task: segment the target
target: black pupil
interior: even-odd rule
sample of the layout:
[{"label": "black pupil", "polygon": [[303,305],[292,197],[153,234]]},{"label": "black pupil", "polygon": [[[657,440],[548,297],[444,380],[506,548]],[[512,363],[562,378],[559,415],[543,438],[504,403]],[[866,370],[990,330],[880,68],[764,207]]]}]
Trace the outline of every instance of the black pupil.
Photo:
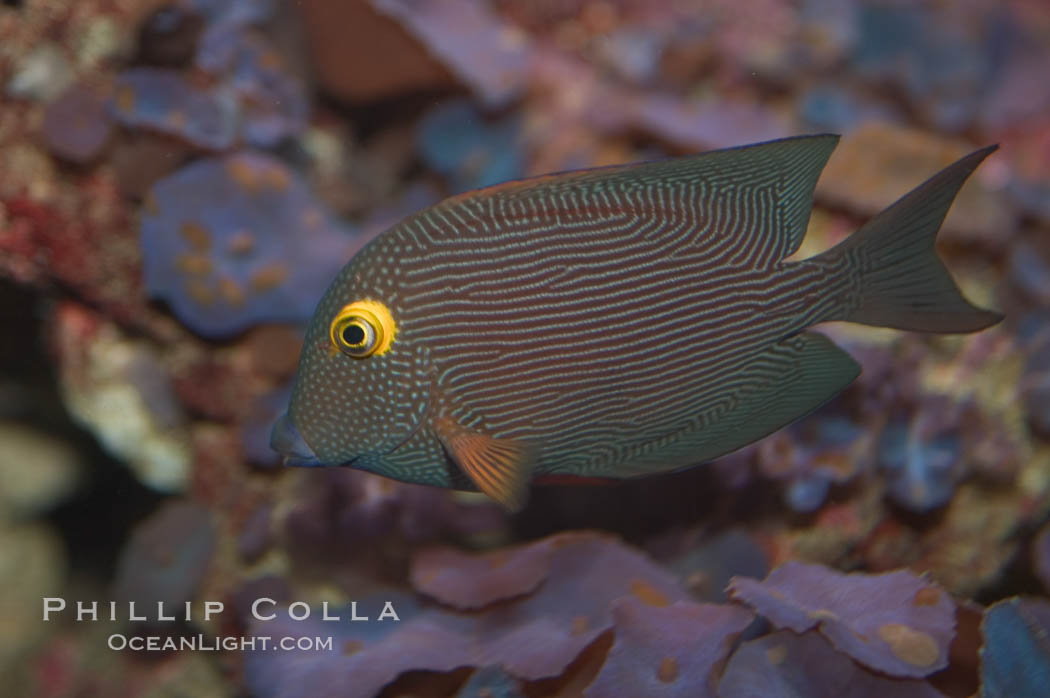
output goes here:
[{"label": "black pupil", "polygon": [[362,344],[366,338],[366,334],[363,328],[355,324],[352,324],[345,327],[342,331],[342,337],[345,343],[350,346],[356,346]]}]

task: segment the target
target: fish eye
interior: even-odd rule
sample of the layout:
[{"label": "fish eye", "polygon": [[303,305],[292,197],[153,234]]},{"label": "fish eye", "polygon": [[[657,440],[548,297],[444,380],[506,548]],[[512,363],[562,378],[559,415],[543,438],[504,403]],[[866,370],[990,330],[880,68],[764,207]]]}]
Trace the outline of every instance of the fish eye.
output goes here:
[{"label": "fish eye", "polygon": [[395,330],[393,318],[386,306],[376,301],[365,300],[349,304],[339,311],[330,326],[330,337],[332,345],[343,353],[355,358],[363,359],[373,355],[385,353],[392,343]]},{"label": "fish eye", "polygon": [[371,331],[371,327],[361,322],[352,322],[344,327],[341,332],[341,337],[344,344],[354,347],[365,345],[370,338],[369,334],[373,335],[371,338],[374,342],[374,332]]}]

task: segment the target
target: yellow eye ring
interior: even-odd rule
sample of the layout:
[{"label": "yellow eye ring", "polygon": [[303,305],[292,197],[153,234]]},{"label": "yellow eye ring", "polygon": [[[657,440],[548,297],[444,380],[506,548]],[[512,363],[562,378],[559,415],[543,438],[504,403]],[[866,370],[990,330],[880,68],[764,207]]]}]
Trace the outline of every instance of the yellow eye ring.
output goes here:
[{"label": "yellow eye ring", "polygon": [[388,351],[393,341],[396,329],[392,315],[386,306],[376,301],[364,300],[345,305],[330,323],[330,339],[333,347],[354,358],[362,359],[375,355],[382,355]]}]

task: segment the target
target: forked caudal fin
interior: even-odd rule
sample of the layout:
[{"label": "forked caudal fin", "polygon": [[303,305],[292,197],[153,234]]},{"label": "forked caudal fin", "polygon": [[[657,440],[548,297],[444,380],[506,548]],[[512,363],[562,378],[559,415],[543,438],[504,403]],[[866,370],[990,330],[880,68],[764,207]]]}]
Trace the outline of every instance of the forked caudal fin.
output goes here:
[{"label": "forked caudal fin", "polygon": [[907,194],[824,255],[846,257],[852,270],[860,279],[858,292],[840,319],[858,323],[907,330],[950,333],[973,332],[987,327],[1003,319],[1000,314],[974,306],[965,299],[935,252],[936,235],[959,189],[974,170],[997,146],[990,146],[970,154],[944,169]]}]

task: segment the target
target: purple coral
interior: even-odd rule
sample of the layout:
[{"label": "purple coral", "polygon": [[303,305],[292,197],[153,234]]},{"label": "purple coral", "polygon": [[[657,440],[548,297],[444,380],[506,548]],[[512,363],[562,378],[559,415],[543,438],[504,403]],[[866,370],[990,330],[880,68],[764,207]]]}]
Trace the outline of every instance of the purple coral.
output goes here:
[{"label": "purple coral", "polygon": [[117,79],[111,109],[117,121],[127,126],[150,129],[174,135],[201,147],[219,150],[229,148],[236,139],[239,120],[238,104],[229,92],[220,88],[205,88],[196,86],[179,72],[161,68],[136,68],[123,72]]},{"label": "purple coral", "polygon": [[304,130],[307,124],[310,108],[305,87],[299,79],[287,71],[279,54],[261,37],[248,32],[238,25],[230,23],[217,23],[207,28],[201,38],[196,61],[199,67],[220,79],[225,88],[239,101],[241,121],[241,138],[251,144],[264,147],[276,145],[285,138],[296,135]]},{"label": "purple coral", "polygon": [[799,633],[817,627],[838,649],[865,665],[892,676],[923,677],[945,667],[948,662],[948,649],[955,634],[955,604],[942,589],[910,572],[902,570],[880,575],[843,574],[818,565],[790,561],[776,569],[762,582],[746,578],[735,578],[730,585],[732,597],[750,605],[779,628],[788,628]]},{"label": "purple coral", "polygon": [[788,486],[784,493],[785,502],[795,511],[806,513],[814,511],[822,505],[832,484],[846,482],[864,465],[864,453],[868,450],[863,428],[850,418],[842,415],[826,413],[803,420],[759,443],[757,450],[759,466],[766,475],[788,481]]},{"label": "purple coral", "polygon": [[[251,694],[264,698],[293,698],[337,694],[345,698],[369,698],[402,673],[414,669],[448,671],[462,665],[466,652],[452,629],[446,629],[420,609],[413,598],[392,591],[356,601],[354,615],[369,617],[369,622],[349,622],[349,607],[329,610],[342,616],[342,622],[323,621],[321,609],[314,609],[304,621],[291,619],[286,610],[272,611],[268,608],[259,615],[267,620],[253,619],[251,634],[297,638],[332,637],[333,649],[282,651],[258,646],[246,655],[245,680]],[[398,618],[378,619],[387,601]]]},{"label": "purple coral", "polygon": [[121,553],[114,585],[114,596],[123,601],[137,602],[142,607],[155,608],[158,602],[163,602],[169,609],[192,598],[209,565],[215,543],[215,535],[207,509],[191,500],[175,499],[167,502],[155,513],[138,525]]},{"label": "purple coral", "polygon": [[721,698],[794,698],[801,695],[810,698],[839,698],[844,695],[853,698],[944,698],[942,694],[924,681],[891,678],[867,671],[833,648],[818,633],[810,632],[798,635],[788,631],[780,631],[743,644],[732,656],[719,683],[718,694]]},{"label": "purple coral", "polygon": [[687,536],[685,550],[668,556],[667,567],[678,574],[684,585],[698,599],[711,602],[723,602],[727,600],[726,589],[733,576],[763,577],[769,572],[769,564],[766,554],[756,542],[754,537],[741,528],[735,528],[704,540],[698,545],[690,543],[692,536]]},{"label": "purple coral", "polygon": [[616,628],[615,640],[603,666],[594,681],[584,692],[584,698],[648,696],[654,698],[678,696],[685,698],[715,697],[715,671],[727,657],[735,640],[752,622],[754,615],[748,610],[735,606],[680,601],[663,607],[652,607],[635,598],[625,597],[613,603],[613,615]]},{"label": "purple coral", "polygon": [[[267,17],[273,9],[271,2],[188,0],[183,7],[173,6],[154,14],[147,24],[173,43],[169,51],[162,44],[149,46],[164,54],[149,62],[164,65],[182,66],[186,51],[196,52],[195,64],[214,79],[214,86],[204,86],[197,74],[152,66],[128,70],[119,75],[111,110],[123,125],[170,133],[204,149],[225,150],[240,141],[263,147],[275,146],[285,138],[299,134],[307,125],[310,109],[305,86],[285,68],[278,52],[263,38],[246,26]],[[202,28],[201,17],[208,23]]]},{"label": "purple coral", "polygon": [[[398,597],[391,602],[401,620],[395,624],[377,621],[381,600],[358,604],[372,609],[373,623],[329,623],[324,634],[338,633],[334,651],[280,653],[257,651],[248,657],[247,674],[250,687],[263,698],[316,695],[336,689],[347,698],[372,695],[403,672],[415,670],[449,671],[455,668],[499,666],[514,679],[529,681],[560,676],[577,656],[599,637],[622,624],[621,650],[608,655],[605,683],[630,672],[642,661],[648,673],[637,678],[644,684],[664,686],[663,694],[697,695],[709,682],[710,670],[728,650],[727,642],[747,625],[753,614],[742,608],[693,603],[665,570],[611,537],[590,533],[572,533],[555,536],[518,549],[476,557],[450,551],[417,559],[413,582],[431,598],[459,605],[463,597],[456,585],[466,580],[491,602],[479,607],[470,600],[471,611],[421,606],[412,598]],[[254,634],[310,637],[322,633],[316,612],[308,621],[277,620],[252,624]],[[537,560],[546,560],[545,575],[538,586],[518,582],[513,570],[534,569]],[[685,638],[709,642],[706,652],[686,652]]]},{"label": "purple coral", "polygon": [[46,146],[52,154],[69,161],[82,164],[92,161],[103,151],[113,132],[113,121],[107,109],[107,100],[100,91],[87,84],[77,83],[70,87],[48,105],[43,122],[43,135]]},{"label": "purple coral", "polygon": [[[492,583],[490,598],[500,598],[496,590],[502,583],[506,596],[521,589],[517,582],[500,574],[500,567],[513,564],[517,556],[532,556],[538,550],[549,556],[549,573],[534,593],[527,594],[515,603],[490,605],[477,629],[478,644],[488,662],[499,661],[515,676],[531,680],[558,675],[587,646],[614,624],[611,603],[618,598],[633,597],[653,608],[662,607],[687,598],[670,574],[643,556],[612,538],[595,534],[569,533],[555,536],[512,551],[501,551],[485,556],[489,563],[487,573],[477,573],[477,584]],[[425,592],[443,602],[457,603],[461,597],[457,589],[415,573],[413,577]],[[476,570],[474,558],[461,554],[461,564]],[[530,654],[521,654],[520,647],[532,647]]]},{"label": "purple coral", "polygon": [[421,552],[416,558],[412,567],[412,583],[416,589],[454,607],[461,609],[479,608],[501,600],[517,597],[534,591],[549,574],[553,550],[548,545],[529,545],[513,551],[504,550],[477,556],[465,554],[454,549],[436,548]]},{"label": "purple coral", "polygon": [[146,290],[151,295],[166,300],[180,320],[196,332],[209,337],[227,337],[262,322],[302,323],[309,318],[318,299],[340,267],[353,255],[361,241],[338,225],[326,209],[314,199],[300,177],[274,157],[248,152],[195,162],[155,184],[142,215],[141,238]]}]

